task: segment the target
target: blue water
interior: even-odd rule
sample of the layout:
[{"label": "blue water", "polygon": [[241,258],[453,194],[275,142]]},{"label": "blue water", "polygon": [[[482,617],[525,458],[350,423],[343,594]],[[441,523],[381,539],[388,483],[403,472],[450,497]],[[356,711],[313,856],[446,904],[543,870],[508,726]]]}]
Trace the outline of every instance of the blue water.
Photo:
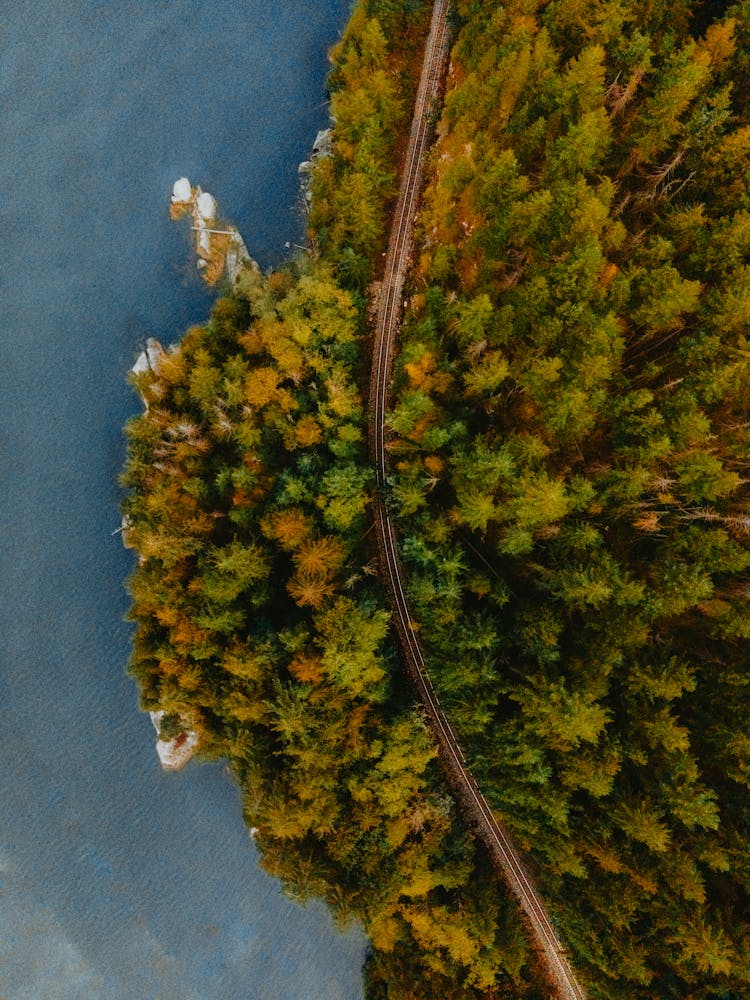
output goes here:
[{"label": "blue water", "polygon": [[296,907],[263,872],[241,821],[238,794],[221,766],[194,765],[172,776],[159,770],[150,720],[138,711],[135,686],[125,675],[130,638],[123,584],[133,560],[113,531],[119,524],[117,474],[123,458],[122,423],[139,407],[124,377],[148,334],[172,342],[188,324],[204,319],[211,300],[194,275],[186,227],[168,222],[166,211],[172,182],[183,173],[213,193],[263,265],[280,258],[285,241],[300,239],[296,168],[324,120],[325,53],[348,15],[349,0],[119,1],[15,0],[4,5],[0,28],[2,132],[0,147],[0,221],[4,245],[0,279],[0,849],[0,997],[10,1000],[359,1000],[364,942],[358,931],[340,935],[321,906]]}]

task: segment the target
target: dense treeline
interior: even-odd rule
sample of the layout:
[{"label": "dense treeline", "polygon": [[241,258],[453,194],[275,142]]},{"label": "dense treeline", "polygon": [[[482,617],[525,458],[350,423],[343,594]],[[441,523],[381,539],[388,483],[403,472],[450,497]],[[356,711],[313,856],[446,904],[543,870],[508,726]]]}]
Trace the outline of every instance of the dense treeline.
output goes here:
[{"label": "dense treeline", "polygon": [[[391,417],[393,476],[389,501],[398,516],[412,599],[435,681],[484,790],[527,852],[592,1000],[741,1000],[750,988],[748,816],[750,517],[746,489],[750,218],[750,6],[577,1],[495,3],[463,0],[439,141],[434,151]],[[359,918],[372,941],[367,994],[379,1000],[542,998],[518,916],[447,796],[424,723],[402,681],[368,530],[370,488],[363,401],[366,286],[377,275],[430,5],[422,0],[363,0],[332,57],[333,154],[316,161],[310,222],[314,252],[266,277],[248,269],[205,326],[194,328],[136,383],[148,409],[128,426],[127,538],[140,555],[130,586],[137,625],[132,664],[145,708],[166,710],[168,728],[195,727],[205,755],[229,758],[264,861],[296,898],[323,896],[341,919]]]},{"label": "dense treeline", "polygon": [[424,249],[413,286],[393,415],[394,493],[414,600],[443,704],[461,732],[480,783],[538,866],[539,878],[593,997],[741,997],[750,989],[748,816],[750,519],[747,484],[750,288],[750,124],[748,120],[750,6],[565,2],[541,6],[521,0],[502,5],[466,2],[422,222]]},{"label": "dense treeline", "polygon": [[[227,758],[242,788],[244,813],[268,870],[280,877],[293,898],[324,897],[341,920],[360,919],[373,944],[367,975],[370,996],[479,998],[498,987],[529,1000],[542,998],[516,913],[465,829],[437,769],[433,744],[400,676],[368,535],[369,473],[361,395],[364,278],[340,265],[350,257],[341,239],[353,240],[363,234],[352,212],[379,218],[377,233],[352,249],[371,263],[380,243],[393,181],[330,207],[314,201],[312,218],[318,250],[267,276],[248,268],[205,326],[195,327],[134,381],[146,411],[129,423],[125,487],[126,540],[140,555],[129,585],[137,628],[130,670],[141,685],[143,708],[167,712],[161,728],[169,737],[188,726],[199,734],[202,755]],[[370,4],[360,7],[336,53],[335,79],[347,84],[335,101],[334,156],[317,164],[316,191],[334,169],[333,200],[355,180],[380,138],[366,128],[354,134],[355,111],[345,109],[355,79],[370,87],[365,67],[376,68],[378,89],[412,83],[424,4]],[[398,131],[391,120],[376,154],[394,175]],[[400,44],[385,48],[386,27]],[[339,229],[325,231],[325,219],[336,219]]]},{"label": "dense treeline", "polygon": [[464,830],[436,769],[434,748],[410,695],[400,687],[372,556],[366,545],[369,472],[363,453],[362,409],[354,378],[358,318],[350,296],[335,283],[326,264],[306,259],[267,278],[247,270],[232,297],[219,300],[208,325],[194,328],[135,383],[148,408],[128,425],[127,540],[141,556],[130,584],[137,630],[131,669],[141,686],[144,708],[165,710],[171,732],[188,725],[199,734],[204,755],[227,757],[243,789],[244,813],[269,871],[281,877],[294,899],[322,895],[342,920],[356,916],[373,942],[372,982],[402,983],[404,997],[461,996],[454,982],[465,982],[467,998],[502,980],[518,982],[518,996],[535,998],[526,945],[510,904],[496,890],[491,873]]},{"label": "dense treeline", "polygon": [[362,293],[375,275],[378,253],[385,248],[388,208],[397,192],[399,159],[412,117],[412,102],[420,70],[425,33],[432,7],[423,0],[369,0],[356,5],[347,29],[331,54],[334,66],[329,79],[334,140],[332,156],[318,159],[313,177],[310,225],[316,249],[332,262],[339,280],[347,289]]}]

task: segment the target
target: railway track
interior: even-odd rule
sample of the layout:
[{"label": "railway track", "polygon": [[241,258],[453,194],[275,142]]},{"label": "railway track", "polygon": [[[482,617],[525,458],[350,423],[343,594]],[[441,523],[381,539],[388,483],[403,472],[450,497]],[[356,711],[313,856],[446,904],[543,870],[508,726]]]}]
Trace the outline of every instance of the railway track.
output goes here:
[{"label": "railway track", "polygon": [[431,683],[406,596],[395,530],[383,500],[387,469],[385,421],[393,356],[401,317],[403,285],[410,264],[413,224],[421,193],[424,155],[431,141],[430,113],[439,95],[448,56],[449,29],[447,19],[450,0],[435,0],[397,203],[393,219],[382,284],[377,301],[369,400],[371,457],[375,467],[377,488],[374,511],[381,565],[408,674],[420,696],[430,728],[438,744],[441,761],[455,793],[480,840],[485,844],[494,866],[519,903],[530,936],[553,993],[558,1000],[586,1000],[586,996],[575,975],[520,854],[503,825],[499,823],[470,772],[464,754]]}]

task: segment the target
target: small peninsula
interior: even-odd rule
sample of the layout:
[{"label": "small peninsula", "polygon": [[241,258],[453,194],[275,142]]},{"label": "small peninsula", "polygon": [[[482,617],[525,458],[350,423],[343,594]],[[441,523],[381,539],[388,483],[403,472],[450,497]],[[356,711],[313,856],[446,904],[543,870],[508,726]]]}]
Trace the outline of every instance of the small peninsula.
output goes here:
[{"label": "small peninsula", "polygon": [[[521,851],[590,1000],[744,1000],[750,989],[750,734],[750,491],[750,348],[750,9],[747,4],[645,4],[624,0],[499,5],[456,0],[446,89],[429,108],[436,139],[428,155],[384,432],[387,474],[375,473],[368,454],[371,327],[433,6],[423,0],[360,0],[331,58],[331,126],[303,171],[308,198],[309,248],[267,274],[242,258],[206,324],[188,329],[177,346],[147,354],[131,376],[146,408],[127,425],[125,536],[139,557],[129,585],[136,628],[131,669],[162,739],[230,763],[263,864],[295,899],[323,898],[341,923],[359,921],[372,942],[365,975],[368,1000],[544,1000],[550,989],[513,897],[504,887],[445,777],[428,719],[403,669],[373,528],[374,510],[384,508],[397,536],[413,630],[427,661],[433,688],[482,793]],[[210,262],[216,204],[183,177],[173,191]]]}]

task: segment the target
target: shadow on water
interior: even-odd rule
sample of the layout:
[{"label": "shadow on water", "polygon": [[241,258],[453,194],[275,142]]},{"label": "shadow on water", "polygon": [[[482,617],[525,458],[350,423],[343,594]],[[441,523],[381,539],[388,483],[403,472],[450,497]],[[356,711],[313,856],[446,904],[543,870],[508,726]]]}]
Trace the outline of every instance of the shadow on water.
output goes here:
[{"label": "shadow on water", "polygon": [[122,424],[139,404],[125,381],[128,370],[148,334],[172,342],[188,324],[205,319],[211,299],[193,274],[186,230],[166,219],[171,183],[183,173],[213,192],[264,265],[282,257],[284,241],[299,239],[296,165],[307,153],[316,129],[324,126],[325,53],[348,15],[349,0],[286,0],[101,4],[90,0],[20,0],[4,9],[5,63],[0,92],[7,121],[0,159],[4,195],[0,211],[5,241],[0,409],[0,564],[4,568],[0,606],[0,731],[2,819],[0,826],[0,995],[15,1000],[359,1000],[364,943],[360,934],[339,935],[322,907],[297,908],[263,872],[241,821],[238,793],[221,766],[194,766],[170,776],[158,769],[150,720],[137,710],[137,691],[125,673],[130,639],[123,582],[133,563],[114,531],[119,522],[117,477],[123,456]]}]

